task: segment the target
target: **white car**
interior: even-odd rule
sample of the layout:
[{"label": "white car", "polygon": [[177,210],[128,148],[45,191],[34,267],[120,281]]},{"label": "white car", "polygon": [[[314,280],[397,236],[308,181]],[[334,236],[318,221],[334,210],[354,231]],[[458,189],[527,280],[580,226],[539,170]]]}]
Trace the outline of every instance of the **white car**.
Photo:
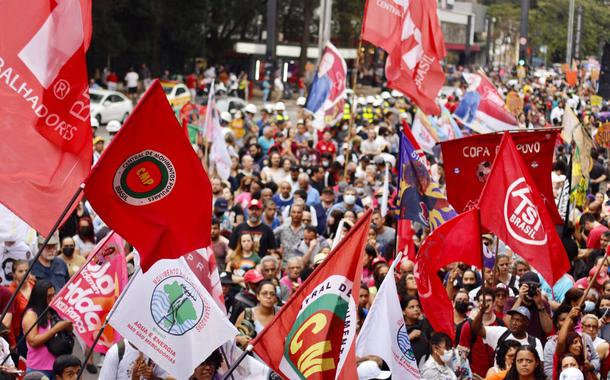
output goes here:
[{"label": "white car", "polygon": [[219,112],[229,112],[234,109],[241,110],[245,107],[247,103],[242,99],[237,97],[219,97],[216,101],[216,105]]},{"label": "white car", "polygon": [[131,100],[120,92],[105,90],[90,90],[90,107],[91,117],[97,119],[100,124],[105,124],[111,120],[116,120],[124,122],[127,117],[133,110],[133,104]]}]

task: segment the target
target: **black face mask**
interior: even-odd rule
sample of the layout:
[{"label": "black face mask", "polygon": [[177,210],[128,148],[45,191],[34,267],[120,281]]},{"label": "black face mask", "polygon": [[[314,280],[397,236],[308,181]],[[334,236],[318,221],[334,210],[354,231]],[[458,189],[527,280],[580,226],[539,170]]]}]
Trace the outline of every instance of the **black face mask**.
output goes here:
[{"label": "black face mask", "polygon": [[92,230],[93,229],[89,226],[85,226],[87,227],[81,227],[80,230],[83,235],[87,235],[91,234]]},{"label": "black face mask", "polygon": [[463,284],[462,287],[466,289],[469,292],[473,290],[477,287],[476,283],[474,284]]},{"label": "black face mask", "polygon": [[469,306],[469,303],[467,302],[456,302],[455,305],[455,309],[458,313],[462,314],[466,314],[468,310]]},{"label": "black face mask", "polygon": [[74,247],[64,247],[62,251],[64,255],[69,257],[73,256],[75,249]]}]

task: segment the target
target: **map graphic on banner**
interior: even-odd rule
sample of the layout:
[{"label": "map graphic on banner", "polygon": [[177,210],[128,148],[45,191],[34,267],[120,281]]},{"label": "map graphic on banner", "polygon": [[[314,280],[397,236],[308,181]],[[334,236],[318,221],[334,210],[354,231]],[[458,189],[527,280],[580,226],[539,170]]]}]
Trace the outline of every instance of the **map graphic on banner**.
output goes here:
[{"label": "map graphic on banner", "polygon": [[517,125],[517,120],[505,106],[505,102],[489,79],[482,73],[474,74],[464,73],[462,74],[468,85],[468,89],[454,113],[454,117],[467,127],[480,134],[515,129]]}]

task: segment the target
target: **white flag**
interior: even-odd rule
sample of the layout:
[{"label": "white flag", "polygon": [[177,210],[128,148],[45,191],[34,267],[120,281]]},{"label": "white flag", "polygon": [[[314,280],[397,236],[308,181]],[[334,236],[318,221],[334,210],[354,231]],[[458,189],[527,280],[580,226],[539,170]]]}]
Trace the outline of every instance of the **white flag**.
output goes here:
[{"label": "white flag", "polygon": [[361,357],[368,355],[375,355],[381,357],[388,365],[392,374],[392,378],[405,380],[420,379],[415,357],[410,343],[398,297],[394,275],[395,267],[403,255],[399,254],[394,261],[381,285],[373,304],[364,322],[356,343],[356,356]]},{"label": "white flag", "polygon": [[210,162],[215,168],[217,173],[223,180],[227,180],[230,176],[231,166],[232,161],[224,138],[224,134],[220,125],[218,108],[216,108],[214,83],[211,84],[209,94],[205,120],[205,136],[209,143],[211,143],[210,156],[209,155]]},{"label": "white flag", "polygon": [[145,273],[139,273],[116,308],[110,320],[110,324],[131,343],[161,367],[178,379],[186,379],[190,377],[197,366],[201,363],[217,348],[237,335],[238,331],[230,322],[190,269],[184,258],[172,260],[161,260],[156,263]]},{"label": "white flag", "polygon": [[389,167],[387,163],[386,162],[385,169],[385,175],[384,182],[382,190],[382,194],[380,208],[381,216],[384,217],[386,216],[388,211],[389,193]]}]

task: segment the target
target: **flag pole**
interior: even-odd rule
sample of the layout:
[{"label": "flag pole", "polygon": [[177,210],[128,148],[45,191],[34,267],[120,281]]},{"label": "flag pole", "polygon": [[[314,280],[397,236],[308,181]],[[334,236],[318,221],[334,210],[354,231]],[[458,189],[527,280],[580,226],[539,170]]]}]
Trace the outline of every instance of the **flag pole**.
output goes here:
[{"label": "flag pole", "polygon": [[[57,230],[74,203],[76,202],[84,189],[85,184],[81,183],[76,191],[64,209],[47,235],[41,247],[39,248],[37,253],[31,261],[31,263],[35,263],[40,257],[44,249],[53,235]],[[0,322],[4,320],[8,311],[15,300],[17,295],[23,287],[33,269],[33,265],[30,265],[27,271],[11,296],[0,317]]]},{"label": "flag pole", "polygon": [[352,97],[351,112],[352,114],[350,118],[348,133],[348,140],[346,143],[348,147],[347,151],[347,155],[344,161],[344,179],[347,183],[347,170],[348,164],[351,160],[352,150],[351,144],[353,141],[353,126],[355,121],[356,115],[356,94],[357,78],[360,66],[360,58],[363,41],[362,38],[362,34],[360,34],[355,62],[354,67],[352,74]]},{"label": "flag pole", "polygon": [[96,336],[91,346],[86,352],[86,355],[82,363],[77,376],[77,380],[80,380],[84,372],[86,365],[93,353],[94,348],[97,344],[106,327],[108,326],[110,318],[114,313],[116,309],[117,305],[119,305],[121,301],[136,277],[140,273],[141,268],[137,268],[135,272],[134,272],[123,290],[114,304],[113,307],[108,314],[104,322]]},{"label": "flag pole", "polygon": [[230,367],[227,372],[223,375],[222,380],[227,380],[230,376],[231,378],[234,371],[245,358],[253,349],[253,345],[249,344],[246,348],[238,358]]},{"label": "flag pole", "polygon": [[591,288],[597,279],[602,267],[605,266],[602,264],[607,263],[608,257],[609,249],[606,249],[606,251],[603,257],[603,261],[602,262],[598,267],[592,279],[590,280],[588,285],[583,295],[579,301],[578,306],[582,311],[582,307]]}]

